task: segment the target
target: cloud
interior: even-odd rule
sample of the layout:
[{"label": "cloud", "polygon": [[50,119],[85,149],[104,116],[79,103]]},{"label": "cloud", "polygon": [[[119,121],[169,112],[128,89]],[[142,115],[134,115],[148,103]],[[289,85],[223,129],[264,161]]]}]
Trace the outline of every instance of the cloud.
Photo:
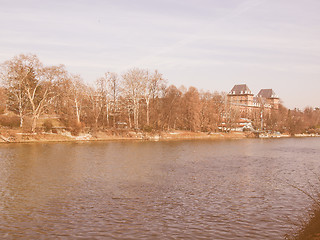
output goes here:
[{"label": "cloud", "polygon": [[[106,71],[115,71],[122,72],[132,67],[141,67],[159,70],[170,77],[169,82],[174,84],[186,82],[191,85],[207,86],[213,89],[228,86],[245,79],[258,81],[262,85],[268,83],[268,79],[278,79],[279,87],[286,85],[291,81],[297,82],[303,78],[304,85],[299,89],[305,91],[319,73],[318,67],[320,63],[320,31],[318,27],[320,23],[319,15],[320,5],[317,0],[309,0],[307,5],[302,1],[231,0],[227,1],[211,0],[160,0],[150,1],[146,0],[92,1],[48,1],[27,0],[23,1],[3,1],[0,11],[0,20],[2,24],[0,44],[0,62],[5,61],[19,53],[36,53],[45,64],[65,64],[68,69],[85,77],[88,82],[92,82]],[[212,84],[209,79],[221,79],[218,83]],[[315,91],[313,87],[310,91]]]},{"label": "cloud", "polygon": [[203,38],[207,38],[206,36],[216,28],[223,22],[232,19],[241,15],[255,7],[256,7],[264,1],[262,0],[250,0],[246,1],[237,8],[232,10],[221,17],[213,21],[207,22],[198,29],[188,36],[155,52],[148,56],[142,58],[133,63],[133,65],[141,65],[146,62],[152,62],[157,60],[158,56],[168,53],[176,51],[177,49],[184,48],[188,45],[198,40]]}]

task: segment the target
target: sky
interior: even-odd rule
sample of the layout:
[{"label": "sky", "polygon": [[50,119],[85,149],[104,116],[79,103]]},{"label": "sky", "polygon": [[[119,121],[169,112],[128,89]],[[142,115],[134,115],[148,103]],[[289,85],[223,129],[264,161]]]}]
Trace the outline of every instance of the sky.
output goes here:
[{"label": "sky", "polygon": [[229,92],[235,84],[247,84],[256,95],[261,88],[272,88],[281,99],[284,105],[289,108],[320,107],[320,0],[163,0],[54,0],[0,0],[0,63],[20,54],[36,54],[45,65],[53,65],[64,64],[70,73],[79,74],[89,84],[93,84],[96,79],[103,76],[105,72],[112,71],[121,74],[134,67],[159,71],[170,84],[188,87],[193,86],[204,90]]}]

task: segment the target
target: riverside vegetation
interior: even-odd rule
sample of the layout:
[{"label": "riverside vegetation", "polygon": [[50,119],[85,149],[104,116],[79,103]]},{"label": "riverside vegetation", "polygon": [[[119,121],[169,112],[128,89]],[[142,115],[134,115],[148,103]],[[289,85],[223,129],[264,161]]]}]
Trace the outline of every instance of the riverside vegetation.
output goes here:
[{"label": "riverside vegetation", "polygon": [[[55,66],[44,66],[36,55],[25,55],[21,54],[1,64],[0,113],[0,123],[2,140],[11,139],[21,141],[31,139],[36,141],[43,139],[70,140],[70,136],[92,134],[99,138],[136,138],[140,136],[157,137],[173,132],[178,136],[188,136],[195,137],[197,132],[200,138],[205,133],[216,133],[223,123],[229,130],[236,125],[238,119],[245,116],[229,105],[225,93],[214,92],[199,90],[194,87],[187,89],[182,86],[178,88],[173,85],[168,85],[162,74],[156,70],[152,72],[144,69],[133,68],[120,75],[108,71],[91,86],[85,83],[80,76],[69,73],[63,65]],[[264,130],[289,134],[305,133],[316,134],[320,133],[320,108],[313,109],[309,107],[302,111],[298,109],[290,110],[281,105],[279,110],[273,110],[268,114],[264,114],[262,120],[260,115],[250,116],[254,128],[259,129],[260,122],[264,121]],[[182,135],[173,131],[183,131]],[[51,135],[43,134],[39,133],[51,133]]]}]

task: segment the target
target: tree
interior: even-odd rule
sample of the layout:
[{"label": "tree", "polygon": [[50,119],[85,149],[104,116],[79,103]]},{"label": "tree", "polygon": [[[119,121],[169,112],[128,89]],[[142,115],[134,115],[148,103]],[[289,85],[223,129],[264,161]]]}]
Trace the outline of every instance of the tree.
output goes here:
[{"label": "tree", "polygon": [[104,101],[105,102],[102,94],[96,89],[92,88],[88,88],[86,92],[89,102],[89,107],[88,109],[90,113],[89,116],[93,117],[94,121],[94,128],[97,129],[98,129],[98,121],[101,114],[103,110],[104,105]]},{"label": "tree", "polygon": [[[96,82],[96,88],[95,92],[96,96],[96,100],[95,101],[97,106],[100,106],[102,118],[102,123],[104,129],[105,119],[105,115],[107,120],[107,124],[109,127],[109,106],[108,91],[109,91],[108,87],[108,83],[106,77],[100,77],[102,78],[98,78]],[[96,119],[96,123],[98,120],[99,119]]]},{"label": "tree", "polygon": [[121,86],[119,78],[117,74],[112,72],[107,72],[105,75],[105,77],[107,81],[107,85],[109,90],[110,100],[111,110],[110,108],[113,118],[113,127],[117,126],[116,125],[117,117],[119,109],[119,99],[121,91]]},{"label": "tree", "polygon": [[27,83],[35,80],[35,69],[39,67],[40,63],[36,55],[24,55],[23,54],[14,57],[12,60],[5,61],[2,65],[1,77],[3,80],[4,87],[6,88],[8,96],[8,106],[9,110],[15,112],[19,115],[20,121],[20,127],[23,127],[24,118],[26,114],[28,102],[28,98],[26,88]]},{"label": "tree", "polygon": [[117,116],[119,113],[119,100],[121,89],[120,81],[117,74],[112,72],[106,72],[104,77],[97,79],[96,84],[96,94],[99,96],[102,109],[102,121],[104,125],[104,120],[106,116],[107,124],[108,127],[109,125],[109,116],[112,116],[112,126],[115,127],[117,119],[116,121]]},{"label": "tree", "polygon": [[70,79],[69,94],[70,99],[72,99],[74,105],[73,106],[76,116],[76,123],[79,125],[81,122],[81,116],[83,108],[83,104],[86,93],[86,89],[87,87],[83,82],[83,81],[79,75],[71,75],[69,79]]},{"label": "tree", "polygon": [[217,92],[213,93],[207,92],[201,92],[200,94],[201,108],[200,114],[201,130],[204,131],[210,131],[215,130],[215,132],[218,128],[218,126],[222,121],[221,117],[224,106],[224,102],[222,96]]},{"label": "tree", "polygon": [[304,124],[303,114],[300,110],[295,108],[294,110],[288,110],[287,114],[286,125],[288,132],[292,135],[304,132],[304,131],[306,127],[305,122]]},{"label": "tree", "polygon": [[15,57],[11,60],[4,63],[4,69],[3,76],[9,97],[9,104],[11,109],[15,109],[18,113],[20,118],[20,128],[23,124],[23,119],[26,114],[30,113],[32,117],[32,125],[31,129],[33,133],[36,128],[37,120],[47,105],[51,103],[52,99],[56,96],[55,91],[55,87],[59,80],[66,74],[63,66],[56,66],[44,67],[36,55],[24,55],[22,54]]},{"label": "tree", "polygon": [[163,100],[162,109],[162,118],[161,116],[162,122],[162,128],[168,130],[172,129],[176,129],[177,126],[179,126],[179,120],[181,120],[181,100],[182,94],[174,85],[170,85],[165,91]]},{"label": "tree", "polygon": [[200,116],[201,104],[198,90],[194,87],[190,87],[183,97],[183,105],[184,113],[185,127],[189,130],[194,131],[196,131],[200,130]]},{"label": "tree", "polygon": [[224,103],[223,106],[224,106],[221,112],[222,125],[222,129],[225,131],[229,131],[233,128],[236,127],[236,122],[239,120],[240,116],[240,110],[236,107],[231,104],[227,97],[226,93],[222,93],[222,98]]},{"label": "tree", "polygon": [[212,109],[214,109],[213,114],[213,125],[215,130],[217,130],[220,124],[220,127],[223,121],[223,112],[225,108],[226,102],[225,98],[227,97],[222,93],[214,92],[212,99]]},{"label": "tree", "polygon": [[143,97],[145,101],[146,105],[146,125],[150,127],[150,102],[153,98],[153,101],[157,96],[158,98],[159,93],[163,87],[165,83],[165,82],[161,74],[156,70],[153,74],[149,74],[147,70],[147,75],[145,79],[144,78],[145,81],[142,86],[143,88]]},{"label": "tree", "polygon": [[0,88],[0,114],[3,114],[5,112],[6,108],[7,96],[5,88],[1,87]]},{"label": "tree", "polygon": [[[135,68],[133,68],[122,75],[123,81],[125,98],[127,99],[129,106],[131,106],[133,111],[134,125],[134,129],[139,129],[139,114],[140,100],[142,99],[143,95],[143,91],[145,87],[145,84],[147,76],[146,71],[141,69]],[[130,121],[130,111],[129,113],[129,123]]]},{"label": "tree", "polygon": [[31,127],[32,132],[35,132],[37,121],[44,110],[53,100],[57,95],[56,90],[60,80],[65,77],[65,73],[64,66],[60,65],[61,66],[56,66],[44,67],[40,66],[34,77],[34,78],[29,79],[25,87],[29,102],[31,106],[32,122],[32,129]]}]

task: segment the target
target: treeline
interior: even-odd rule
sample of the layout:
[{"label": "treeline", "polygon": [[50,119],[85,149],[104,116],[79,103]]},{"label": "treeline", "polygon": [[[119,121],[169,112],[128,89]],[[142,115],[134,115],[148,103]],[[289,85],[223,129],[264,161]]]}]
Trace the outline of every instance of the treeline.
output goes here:
[{"label": "treeline", "polygon": [[85,129],[95,130],[112,129],[118,129],[122,128],[149,131],[185,130],[192,131],[220,131],[222,126],[226,127],[222,129],[230,129],[236,126],[241,117],[250,118],[257,129],[262,127],[267,130],[294,133],[307,132],[319,132],[320,122],[320,113],[319,109],[306,108],[304,111],[287,109],[281,105],[279,110],[272,110],[261,115],[259,111],[246,115],[229,105],[226,93],[200,91],[193,87],[187,89],[183,86],[179,88],[173,85],[168,85],[162,74],[157,71],[151,71],[143,69],[133,68],[120,75],[112,72],[107,72],[92,85],[85,84],[79,75],[75,75],[68,72],[63,65],[55,66],[44,66],[36,55],[20,55],[1,64],[1,74],[2,86],[0,90],[0,124],[4,126],[21,128],[26,131],[34,132],[43,127],[38,125],[38,120],[44,115],[57,116],[64,126],[75,132],[79,132]]}]

